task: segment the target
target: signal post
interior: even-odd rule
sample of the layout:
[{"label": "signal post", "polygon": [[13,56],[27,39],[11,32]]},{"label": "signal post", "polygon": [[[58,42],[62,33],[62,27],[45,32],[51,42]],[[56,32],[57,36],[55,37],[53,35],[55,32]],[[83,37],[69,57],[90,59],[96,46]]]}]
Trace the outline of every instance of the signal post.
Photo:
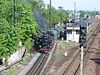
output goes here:
[{"label": "signal post", "polygon": [[84,49],[84,44],[86,43],[86,39],[87,29],[87,25],[85,20],[82,20],[80,23],[80,33],[79,40],[81,53],[80,60],[80,75],[83,75],[83,64],[84,52],[83,53]]}]

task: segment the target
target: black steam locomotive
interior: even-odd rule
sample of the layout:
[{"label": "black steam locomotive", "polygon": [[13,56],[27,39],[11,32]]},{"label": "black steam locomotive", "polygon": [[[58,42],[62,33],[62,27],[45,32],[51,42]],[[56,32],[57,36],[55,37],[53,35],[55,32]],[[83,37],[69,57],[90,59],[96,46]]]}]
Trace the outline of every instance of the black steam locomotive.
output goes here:
[{"label": "black steam locomotive", "polygon": [[39,25],[41,34],[37,36],[35,35],[34,34],[32,38],[34,39],[34,45],[33,46],[35,50],[43,52],[45,51],[49,51],[49,50],[53,43],[59,39],[64,38],[62,39],[66,39],[66,28],[65,28],[62,26],[58,26],[53,28],[49,30],[48,30],[46,22],[40,11],[36,11],[34,12],[36,19],[36,20]]},{"label": "black steam locomotive", "polygon": [[54,37],[50,34],[46,33],[42,33],[42,34],[38,36],[34,36],[33,39],[34,39],[34,43],[33,47],[36,51],[45,52],[43,51],[48,51],[52,43],[52,37]]},{"label": "black steam locomotive", "polygon": [[43,32],[42,34],[38,36],[34,35],[32,38],[34,39],[34,43],[33,48],[37,51],[42,52],[49,51],[52,46],[54,43],[56,41],[60,39],[60,41],[62,37],[65,41],[66,39],[66,35],[67,31],[66,33],[66,27],[58,27],[56,28],[51,28],[53,29],[46,31],[48,32]]}]

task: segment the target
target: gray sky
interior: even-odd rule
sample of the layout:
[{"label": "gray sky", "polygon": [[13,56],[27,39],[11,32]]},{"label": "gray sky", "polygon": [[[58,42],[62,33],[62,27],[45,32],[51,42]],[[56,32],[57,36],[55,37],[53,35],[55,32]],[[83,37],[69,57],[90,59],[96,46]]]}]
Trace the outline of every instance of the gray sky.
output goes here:
[{"label": "gray sky", "polygon": [[[67,9],[72,10],[74,9],[74,1],[76,4],[76,9],[78,10],[82,9],[80,10],[99,10],[100,12],[100,0],[51,0],[52,2],[52,6],[54,6],[57,10],[59,6],[62,6],[64,8],[62,9],[69,10]],[[47,4],[49,4],[49,0],[45,0],[43,1]]]}]

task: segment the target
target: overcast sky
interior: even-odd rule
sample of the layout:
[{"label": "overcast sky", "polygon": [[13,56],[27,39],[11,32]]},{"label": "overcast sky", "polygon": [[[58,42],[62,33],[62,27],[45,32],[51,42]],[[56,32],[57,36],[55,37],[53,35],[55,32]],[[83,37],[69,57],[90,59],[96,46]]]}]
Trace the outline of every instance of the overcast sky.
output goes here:
[{"label": "overcast sky", "polygon": [[[62,6],[64,8],[62,9],[69,10],[67,9],[72,10],[74,9],[74,1],[76,4],[76,9],[78,10],[82,9],[80,10],[99,10],[100,12],[100,0],[51,0],[52,2],[52,6],[54,6],[57,10],[59,6]],[[44,0],[45,4],[49,4],[49,0]]]}]

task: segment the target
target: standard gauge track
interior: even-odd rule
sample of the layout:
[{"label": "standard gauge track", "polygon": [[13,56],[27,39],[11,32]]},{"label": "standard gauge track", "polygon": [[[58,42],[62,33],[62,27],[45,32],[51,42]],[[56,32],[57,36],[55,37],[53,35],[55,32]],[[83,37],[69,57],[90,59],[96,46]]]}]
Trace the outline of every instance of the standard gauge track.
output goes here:
[{"label": "standard gauge track", "polygon": [[[76,56],[73,58],[69,64],[69,66],[67,66],[67,67],[62,74],[63,75],[76,75],[77,73],[78,71],[79,73],[80,63],[80,54],[81,50],[78,51],[80,52],[77,52]],[[88,45],[87,49],[85,49],[84,54],[84,61],[85,59],[90,48],[90,47],[94,41],[95,37],[95,35],[97,35],[99,30],[100,30],[100,29],[97,29],[100,27],[100,25],[97,25],[96,29],[92,32],[92,34],[88,37],[87,42],[89,42]],[[92,37],[92,38],[91,39],[91,37]]]},{"label": "standard gauge track", "polygon": [[29,71],[27,75],[39,75],[39,74],[41,71],[44,65],[45,64],[48,57],[48,54],[42,54],[37,61],[30,71]]},{"label": "standard gauge track", "polygon": [[27,74],[28,75],[40,75],[43,70],[44,66],[46,66],[46,64],[48,61],[48,60],[50,57],[54,49],[57,45],[59,41],[57,41],[52,47],[51,49],[50,47],[51,52],[50,53],[48,52],[44,54],[45,53],[41,54],[41,56],[39,58],[39,60],[38,58],[36,62]]}]

